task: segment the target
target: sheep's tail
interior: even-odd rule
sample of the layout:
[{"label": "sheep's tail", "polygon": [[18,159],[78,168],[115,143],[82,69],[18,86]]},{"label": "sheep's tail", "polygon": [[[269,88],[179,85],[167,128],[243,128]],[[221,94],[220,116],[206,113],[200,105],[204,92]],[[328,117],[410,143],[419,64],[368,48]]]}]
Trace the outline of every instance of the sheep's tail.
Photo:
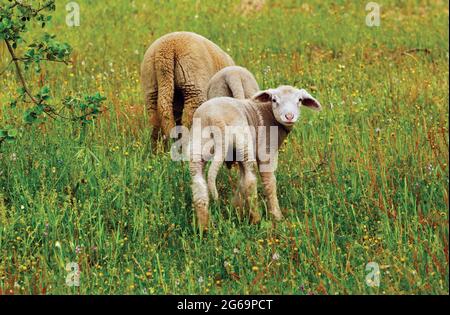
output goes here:
[{"label": "sheep's tail", "polygon": [[218,200],[218,193],[216,185],[216,178],[221,167],[223,163],[223,160],[219,160],[213,159],[210,166],[208,173],[208,188],[210,192],[212,197],[214,200]]},{"label": "sheep's tail", "polygon": [[155,57],[155,66],[158,89],[158,96],[157,107],[161,123],[161,127],[166,137],[169,137],[171,131],[176,125],[173,108],[175,85],[174,79],[175,63],[175,52],[171,49],[162,49]]},{"label": "sheep's tail", "polygon": [[227,76],[226,77],[226,82],[232,94],[232,97],[238,99],[245,99],[245,93],[241,76],[238,74],[231,74]]}]

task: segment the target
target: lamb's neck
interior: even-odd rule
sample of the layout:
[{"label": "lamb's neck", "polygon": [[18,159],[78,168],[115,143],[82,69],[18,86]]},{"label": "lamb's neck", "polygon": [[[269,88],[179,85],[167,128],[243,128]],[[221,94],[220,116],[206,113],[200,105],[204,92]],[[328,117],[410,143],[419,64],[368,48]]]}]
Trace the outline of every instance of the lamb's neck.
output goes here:
[{"label": "lamb's neck", "polygon": [[[281,124],[275,119],[272,108],[272,104],[270,102],[266,103],[252,103],[252,106],[256,113],[259,120],[257,126],[265,126],[267,127],[274,126],[278,127],[278,149],[282,145],[285,140],[292,129]],[[269,131],[270,129],[266,130]]]}]

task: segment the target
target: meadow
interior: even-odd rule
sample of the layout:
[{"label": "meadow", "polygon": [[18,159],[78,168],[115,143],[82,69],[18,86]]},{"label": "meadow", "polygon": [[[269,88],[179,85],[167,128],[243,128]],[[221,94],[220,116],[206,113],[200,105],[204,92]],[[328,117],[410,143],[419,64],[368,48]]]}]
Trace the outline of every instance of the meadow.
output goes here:
[{"label": "meadow", "polygon": [[[20,132],[17,141],[0,145],[0,294],[428,294],[449,294],[448,242],[449,238],[449,120],[449,48],[448,39],[449,9],[447,0],[381,0],[381,24],[377,27],[366,26],[365,1],[269,0],[261,7],[242,6],[238,0],[97,1],[77,0],[80,7],[80,27],[67,27],[65,0],[57,0],[57,9],[47,30],[73,46],[72,65],[46,63],[41,76],[26,76],[36,89],[44,77],[55,101],[69,94],[101,92],[106,98],[106,112],[88,126],[48,118],[43,124],[25,125],[21,117],[28,104],[9,107],[10,98],[17,94],[18,82],[12,67],[1,73],[9,61],[6,49],[0,45],[0,125],[16,125]],[[239,217],[230,203],[238,172],[222,169],[217,180],[221,201],[211,205],[213,228],[205,235],[197,231],[192,207],[188,164],[172,161],[169,152],[152,153],[150,139],[151,131],[143,105],[139,77],[140,62],[147,47],[160,36],[178,30],[194,31],[214,41],[231,55],[236,63],[251,69],[263,89],[289,83],[304,88],[320,100],[325,110],[319,113],[303,110],[301,120],[282,148],[277,176],[280,204],[287,216],[283,222],[274,225],[261,201],[262,224],[252,225]],[[76,262],[80,269],[79,287],[67,285],[67,263]],[[369,285],[367,263],[379,266],[380,286]],[[36,27],[29,37],[41,31]]]}]

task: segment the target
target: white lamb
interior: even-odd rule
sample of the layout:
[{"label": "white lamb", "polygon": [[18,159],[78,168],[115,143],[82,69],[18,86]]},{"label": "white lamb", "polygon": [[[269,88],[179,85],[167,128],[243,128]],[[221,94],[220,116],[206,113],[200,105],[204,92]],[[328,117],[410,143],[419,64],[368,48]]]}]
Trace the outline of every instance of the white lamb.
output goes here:
[{"label": "white lamb", "polygon": [[[190,168],[192,179],[193,203],[200,227],[207,228],[209,219],[208,207],[209,203],[209,191],[214,199],[218,198],[215,182],[217,174],[225,159],[238,161],[241,176],[239,189],[232,203],[236,206],[249,209],[251,222],[256,223],[261,220],[256,201],[257,191],[257,181],[255,170],[259,170],[268,204],[269,211],[277,221],[283,218],[278,202],[273,162],[277,157],[279,147],[287,137],[300,116],[300,104],[315,110],[322,110],[319,102],[303,89],[300,90],[290,86],[281,86],[276,89],[271,89],[259,92],[250,99],[242,100],[226,97],[214,98],[202,104],[194,113],[194,129],[196,124],[201,125],[203,133],[201,137],[193,131],[190,138],[191,145]],[[205,163],[213,156],[208,175],[208,184],[204,176]],[[237,130],[234,134],[235,140],[227,143],[227,137],[230,129]],[[273,138],[275,132],[276,144],[267,140]],[[204,150],[213,143],[214,153],[209,149]],[[265,127],[262,133],[258,132],[260,127]],[[246,130],[253,130],[249,134]]]}]

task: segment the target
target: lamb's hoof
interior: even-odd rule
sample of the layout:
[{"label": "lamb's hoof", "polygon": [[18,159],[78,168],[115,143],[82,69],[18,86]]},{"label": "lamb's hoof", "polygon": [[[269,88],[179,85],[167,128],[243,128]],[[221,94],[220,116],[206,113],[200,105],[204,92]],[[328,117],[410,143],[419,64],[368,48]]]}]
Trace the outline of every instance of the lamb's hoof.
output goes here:
[{"label": "lamb's hoof", "polygon": [[197,218],[197,225],[200,231],[206,232],[208,230],[209,226],[209,216],[207,215],[199,215]]},{"label": "lamb's hoof", "polygon": [[204,235],[208,234],[209,230],[209,227],[207,226],[200,226],[199,229],[203,235]]}]

